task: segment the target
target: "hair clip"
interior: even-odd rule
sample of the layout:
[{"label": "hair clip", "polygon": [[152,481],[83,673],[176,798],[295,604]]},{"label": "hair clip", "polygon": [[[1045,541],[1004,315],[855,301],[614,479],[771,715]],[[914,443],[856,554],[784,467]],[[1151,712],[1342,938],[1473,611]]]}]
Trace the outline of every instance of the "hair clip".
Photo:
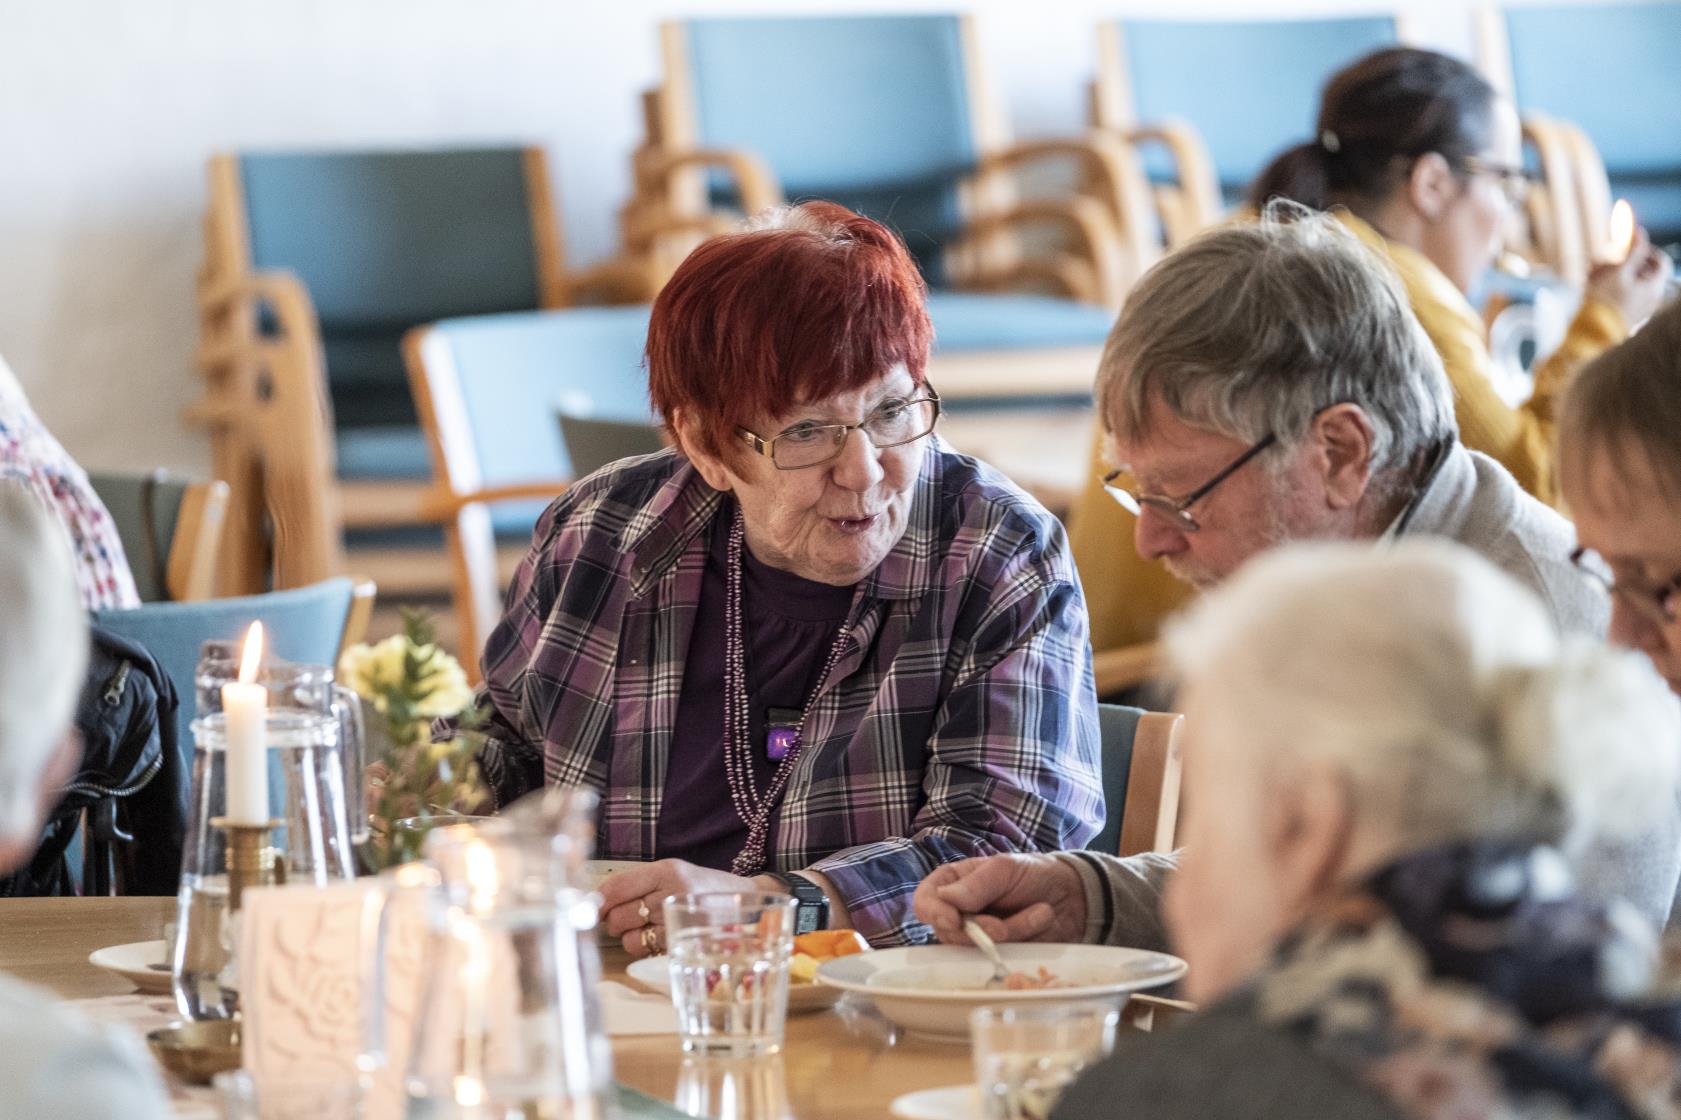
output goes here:
[{"label": "hair clip", "polygon": [[1319,139],[1319,145],[1326,151],[1330,153],[1338,153],[1341,148],[1341,140],[1334,131],[1328,129],[1321,132]]}]

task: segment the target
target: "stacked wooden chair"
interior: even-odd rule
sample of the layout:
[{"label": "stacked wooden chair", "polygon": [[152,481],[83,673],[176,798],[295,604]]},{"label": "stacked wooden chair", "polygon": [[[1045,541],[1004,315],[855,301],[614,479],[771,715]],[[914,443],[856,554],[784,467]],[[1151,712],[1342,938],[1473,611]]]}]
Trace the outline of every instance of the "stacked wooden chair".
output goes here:
[{"label": "stacked wooden chair", "polygon": [[583,298],[647,299],[652,291],[641,265],[619,261],[577,275],[565,271],[546,160],[536,147],[423,151],[276,152],[219,155],[211,161],[205,264],[200,279],[201,364],[207,395],[188,415],[211,431],[215,475],[230,482],[234,515],[226,551],[225,591],[245,592],[310,583],[343,570],[341,529],[392,533],[420,524],[428,461],[403,365],[399,340],[417,324],[446,317],[567,306]]},{"label": "stacked wooden chair", "polygon": [[1681,41],[1681,1],[1653,3],[1485,7],[1478,12],[1478,55],[1491,81],[1514,99],[1545,176],[1546,188],[1531,211],[1539,224],[1537,258],[1565,279],[1579,284],[1606,241],[1611,200],[1626,197],[1658,245],[1681,245],[1681,77],[1675,53]]}]

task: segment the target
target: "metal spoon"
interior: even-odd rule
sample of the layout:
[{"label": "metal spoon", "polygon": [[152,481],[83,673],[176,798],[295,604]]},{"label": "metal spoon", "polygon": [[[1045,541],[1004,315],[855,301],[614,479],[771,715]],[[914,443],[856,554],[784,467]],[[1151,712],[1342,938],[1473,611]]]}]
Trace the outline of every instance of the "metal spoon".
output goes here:
[{"label": "metal spoon", "polygon": [[990,960],[993,966],[993,972],[986,985],[987,988],[1002,988],[1011,971],[1005,963],[995,943],[972,917],[964,920],[963,930]]}]

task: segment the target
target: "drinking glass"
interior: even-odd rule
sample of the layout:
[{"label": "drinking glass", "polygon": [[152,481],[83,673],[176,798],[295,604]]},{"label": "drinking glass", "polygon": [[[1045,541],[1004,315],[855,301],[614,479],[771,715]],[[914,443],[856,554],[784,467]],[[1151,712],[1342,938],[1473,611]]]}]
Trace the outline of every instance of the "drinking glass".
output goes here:
[{"label": "drinking glass", "polygon": [[[361,700],[353,690],[336,683],[332,667],[295,662],[270,657],[263,662],[258,679],[268,690],[270,707],[319,712],[333,717],[339,724],[339,738],[345,795],[350,817],[351,841],[360,848],[368,842],[369,816],[365,801],[364,776],[367,764],[367,739]],[[205,640],[195,675],[196,716],[201,717],[222,711],[221,686],[236,680],[243,646],[236,640]]]},{"label": "drinking glass", "polygon": [[[181,1015],[194,1020],[229,1018],[237,1011],[239,982],[232,951],[238,940],[230,911],[227,833],[218,822],[226,813],[226,716],[218,712],[192,722],[195,744],[188,822],[178,895],[177,930],[171,952],[172,987]],[[266,712],[264,735],[268,760],[269,817],[278,823],[265,839],[266,857],[274,861],[274,881],[323,883],[354,878],[357,866],[350,838],[336,718],[318,713],[291,709],[271,709]]]},{"label": "drinking glass", "polygon": [[751,893],[709,893],[670,897],[664,903],[672,990],[683,1048],[688,1053],[723,1054],[740,1057],[778,1053],[783,1042],[787,1004],[788,972],[792,950],[797,902],[788,895]]},{"label": "drinking glass", "polygon": [[676,1109],[690,1116],[712,1120],[793,1120],[793,1111],[788,1097],[782,1056],[743,1059],[704,1057],[685,1057],[680,1068],[674,1098]]},{"label": "drinking glass", "polygon": [[984,1120],[1047,1120],[1059,1097],[1083,1069],[1106,1056],[1113,1047],[1119,1009],[1112,1003],[1074,1002],[1036,1003],[980,1007],[971,1014],[972,1051]]}]

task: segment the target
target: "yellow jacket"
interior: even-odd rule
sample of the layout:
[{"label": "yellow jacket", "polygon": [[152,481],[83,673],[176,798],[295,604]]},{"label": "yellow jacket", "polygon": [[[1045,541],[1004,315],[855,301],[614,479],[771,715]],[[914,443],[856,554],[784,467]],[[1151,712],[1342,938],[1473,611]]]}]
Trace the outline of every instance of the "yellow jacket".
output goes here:
[{"label": "yellow jacket", "polygon": [[[1554,468],[1556,407],[1573,374],[1585,363],[1626,337],[1627,330],[1617,309],[1593,299],[1585,300],[1559,349],[1536,367],[1532,398],[1516,410],[1506,405],[1495,391],[1482,321],[1465,297],[1431,261],[1406,246],[1389,243],[1367,223],[1344,211],[1337,216],[1364,242],[1385,254],[1398,272],[1416,316],[1440,353],[1452,388],[1462,443],[1501,462],[1527,491],[1556,506],[1559,498]],[[1098,480],[1104,470],[1101,431],[1091,454],[1091,474],[1069,517],[1070,544],[1082,580],[1090,616],[1093,649],[1102,651],[1154,640],[1162,620],[1190,598],[1192,590],[1172,577],[1160,563],[1140,559],[1132,543],[1135,520],[1106,494]]]}]

